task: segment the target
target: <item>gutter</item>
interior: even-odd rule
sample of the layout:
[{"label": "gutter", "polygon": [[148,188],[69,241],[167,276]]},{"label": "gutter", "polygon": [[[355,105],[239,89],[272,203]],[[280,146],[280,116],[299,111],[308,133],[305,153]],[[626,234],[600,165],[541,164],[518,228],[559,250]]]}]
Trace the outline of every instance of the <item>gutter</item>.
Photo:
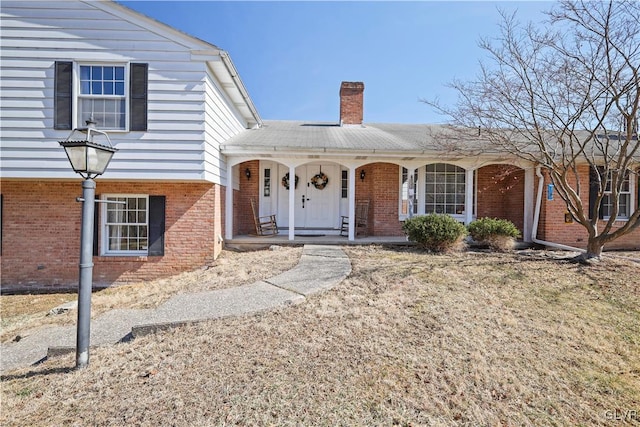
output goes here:
[{"label": "gutter", "polygon": [[220,50],[220,56],[222,61],[239,91],[243,99],[247,105],[256,122],[258,128],[262,127],[263,123],[260,117],[258,112],[249,96],[247,91],[239,76],[237,71],[227,52],[223,50]]},{"label": "gutter", "polygon": [[541,172],[541,167],[537,165],[536,170],[536,175],[539,179],[538,190],[532,228],[532,234],[531,238],[532,242],[543,245],[563,250],[570,251],[577,251],[582,253],[586,253],[586,250],[565,245],[561,244],[537,239],[537,232],[541,208],[541,204],[544,188],[544,178]]}]

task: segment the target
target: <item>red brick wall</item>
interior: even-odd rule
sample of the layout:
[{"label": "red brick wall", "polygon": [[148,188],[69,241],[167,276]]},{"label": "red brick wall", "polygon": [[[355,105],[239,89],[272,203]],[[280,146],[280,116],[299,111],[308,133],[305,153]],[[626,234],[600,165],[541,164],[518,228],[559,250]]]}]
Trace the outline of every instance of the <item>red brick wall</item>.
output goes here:
[{"label": "red brick wall", "polygon": [[477,218],[489,217],[494,218],[506,219],[514,223],[521,233],[523,232],[524,222],[524,170],[516,167],[504,165],[488,165],[477,170],[477,186],[476,190],[477,204],[477,210],[476,214]]},{"label": "red brick wall", "polygon": [[[388,163],[374,163],[365,165],[360,168],[356,169],[356,200],[370,200],[368,228],[367,233],[374,236],[396,236],[403,235],[399,218],[398,205],[399,207],[399,165]],[[363,170],[365,171],[365,179],[361,180],[360,175]]]},{"label": "red brick wall", "polygon": [[[566,204],[560,197],[557,192],[554,192],[554,201],[548,201],[546,196],[546,185],[551,182],[547,173],[543,172],[545,179],[544,184],[545,186],[542,201],[542,205],[538,233],[539,239],[571,246],[579,248],[586,248],[588,236],[586,229],[576,222],[572,223],[565,223]],[[604,250],[629,249],[640,249],[640,228],[606,245]],[[589,190],[589,184],[588,180],[589,172],[589,166],[585,166],[579,168],[579,172],[580,176],[585,177],[586,181],[582,183],[580,196],[588,210]],[[599,228],[602,229],[605,225],[605,221],[600,221]],[[619,221],[617,226],[622,226],[623,222]]]},{"label": "red brick wall", "polygon": [[[2,230],[2,254],[0,262],[2,271],[2,285],[4,289],[17,288],[77,287],[80,236],[81,204],[75,201],[75,197],[82,195],[80,181],[2,181],[3,207]],[[194,269],[212,261],[222,251],[222,245],[218,237],[223,233],[221,216],[215,214],[217,208],[222,207],[223,193],[220,186],[208,183],[197,183],[113,182],[97,180],[96,195],[111,193],[165,195],[166,201],[165,256],[148,257],[94,256],[94,284],[103,286],[118,282],[133,282],[172,275],[178,272]]]},{"label": "red brick wall", "polygon": [[[257,209],[259,209],[259,188],[260,178],[259,160],[243,162],[239,165],[240,173],[239,185],[240,191],[234,191],[234,234],[237,235],[255,234],[255,225],[250,203],[251,199],[255,200]],[[244,172],[247,168],[250,170],[251,178],[247,179]]]}]

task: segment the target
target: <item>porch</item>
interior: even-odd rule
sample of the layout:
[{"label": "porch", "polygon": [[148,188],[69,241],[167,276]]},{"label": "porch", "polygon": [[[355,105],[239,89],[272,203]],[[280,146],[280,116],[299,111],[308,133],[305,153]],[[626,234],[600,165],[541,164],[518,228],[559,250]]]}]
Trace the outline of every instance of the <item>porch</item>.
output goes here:
[{"label": "porch", "polygon": [[347,236],[341,236],[336,233],[329,233],[319,232],[311,234],[295,234],[295,240],[289,240],[288,230],[284,229],[278,235],[266,237],[251,235],[238,235],[230,239],[225,240],[224,245],[226,249],[239,250],[256,250],[275,245],[285,246],[286,245],[298,246],[307,244],[328,245],[414,245],[414,242],[409,242],[405,236],[373,236],[357,237],[353,240],[349,240]]}]

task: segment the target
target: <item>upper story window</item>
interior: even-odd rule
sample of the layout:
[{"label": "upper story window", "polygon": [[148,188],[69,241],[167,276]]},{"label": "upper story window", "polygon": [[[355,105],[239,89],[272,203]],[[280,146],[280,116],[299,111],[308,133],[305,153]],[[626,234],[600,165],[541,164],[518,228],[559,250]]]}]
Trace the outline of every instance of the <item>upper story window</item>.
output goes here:
[{"label": "upper story window", "polygon": [[103,129],[126,130],[126,102],[127,94],[125,90],[125,66],[79,65],[79,80],[80,84],[78,102],[78,123],[81,127],[91,116],[96,123],[96,127]]},{"label": "upper story window", "polygon": [[54,86],[54,128],[62,130],[84,127],[86,120],[93,116],[97,128],[106,130],[147,131],[148,83],[148,64],[143,63],[117,64],[77,64],[60,61],[55,63]]}]

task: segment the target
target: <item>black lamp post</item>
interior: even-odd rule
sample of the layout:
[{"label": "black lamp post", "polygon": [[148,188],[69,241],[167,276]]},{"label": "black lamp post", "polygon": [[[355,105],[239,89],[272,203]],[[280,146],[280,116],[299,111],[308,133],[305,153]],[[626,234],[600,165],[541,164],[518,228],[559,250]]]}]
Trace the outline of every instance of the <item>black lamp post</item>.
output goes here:
[{"label": "black lamp post", "polygon": [[[76,368],[85,368],[89,362],[90,328],[92,282],[93,264],[93,240],[95,192],[96,184],[93,178],[104,173],[113,155],[118,150],[111,145],[109,137],[105,132],[95,129],[95,123],[91,119],[86,122],[88,127],[74,129],[66,140],[58,142],[64,149],[74,171],[84,178],[82,185],[82,214],[79,271],[78,306],[77,338],[76,347]],[[97,136],[107,139],[108,145],[98,144],[92,140]]]}]

